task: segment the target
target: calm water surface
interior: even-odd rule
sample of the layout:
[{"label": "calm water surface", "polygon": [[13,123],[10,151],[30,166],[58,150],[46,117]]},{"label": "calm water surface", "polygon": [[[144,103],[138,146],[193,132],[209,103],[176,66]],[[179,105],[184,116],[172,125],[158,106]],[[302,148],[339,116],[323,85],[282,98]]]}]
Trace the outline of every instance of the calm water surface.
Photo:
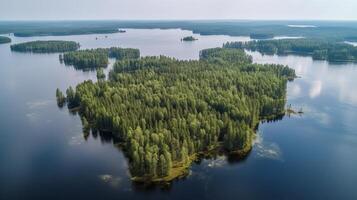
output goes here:
[{"label": "calm water surface", "polygon": [[[288,84],[288,103],[297,109],[302,108],[305,113],[301,116],[286,116],[283,120],[272,123],[261,123],[253,150],[245,161],[233,161],[218,155],[216,159],[207,159],[193,165],[189,176],[183,180],[175,181],[169,189],[163,190],[159,188],[143,189],[133,185],[130,180],[127,162],[121,151],[114,146],[111,138],[105,135],[91,135],[85,140],[83,136],[79,116],[70,114],[66,108],[62,109],[57,108],[54,91],[57,87],[63,90],[87,79],[95,79],[95,72],[87,72],[79,71],[59,63],[58,54],[32,54],[11,52],[7,43],[0,46],[0,171],[0,199],[181,199],[329,199],[357,199],[356,183],[357,151],[357,64],[342,64],[336,65],[320,61],[313,61],[310,57],[290,56],[263,56],[259,53],[249,52],[257,63],[276,63],[285,64],[295,69],[300,78]],[[85,48],[109,47],[114,46],[140,48],[142,55],[158,55],[162,54],[182,59],[198,59],[200,49],[220,46],[227,41],[248,41],[248,37],[210,36],[193,35],[200,40],[191,43],[181,42],[181,38],[192,34],[192,32],[179,30],[139,30],[129,29],[125,34],[93,35],[50,37],[12,38],[14,43],[36,40],[58,39],[78,41]]]}]

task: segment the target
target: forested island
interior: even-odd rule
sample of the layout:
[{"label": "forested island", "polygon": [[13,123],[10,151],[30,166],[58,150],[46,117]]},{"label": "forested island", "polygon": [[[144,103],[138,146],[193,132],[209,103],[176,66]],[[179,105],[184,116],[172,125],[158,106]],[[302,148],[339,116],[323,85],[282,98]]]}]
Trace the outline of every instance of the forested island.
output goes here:
[{"label": "forested island", "polygon": [[316,39],[283,39],[281,40],[265,40],[261,41],[239,42],[233,42],[224,44],[224,48],[231,48],[246,49],[254,51],[258,51],[265,54],[275,54],[282,55],[291,54],[304,55],[308,55],[312,56],[316,60],[325,60],[333,62],[357,62],[357,48],[352,45],[344,43],[332,41],[328,41]]},{"label": "forested island", "polygon": [[253,64],[250,56],[240,49],[230,49],[216,48],[202,51],[200,61],[184,61],[162,56],[117,60],[106,81],[101,72],[96,75],[101,78],[98,82],[86,81],[77,85],[75,89],[69,87],[65,95],[59,90],[55,91],[59,105],[67,104],[69,109],[78,111],[81,117],[84,129],[87,131],[91,129],[110,132],[122,141],[121,146],[129,160],[130,171],[133,181],[149,183],[156,182],[166,182],[185,175],[190,164],[198,157],[209,151],[220,149],[230,154],[245,155],[251,150],[254,132],[260,120],[273,118],[284,114],[285,110],[287,81],[295,78],[295,72],[286,66]]},{"label": "forested island", "polygon": [[181,41],[195,41],[199,39],[192,37],[194,36],[189,36],[182,38]]},{"label": "forested island", "polygon": [[62,61],[67,65],[73,65],[75,69],[93,69],[103,67],[107,67],[108,63],[109,63],[108,58],[108,54],[106,50],[104,49],[94,49],[90,50],[83,50],[68,52],[62,55],[60,55],[60,60],[64,60]]},{"label": "forested island", "polygon": [[0,44],[9,43],[11,42],[11,39],[7,37],[3,36],[0,36]]},{"label": "forested island", "polygon": [[73,65],[77,69],[93,69],[102,67],[106,67],[108,64],[108,58],[114,58],[118,60],[127,59],[138,59],[140,56],[140,52],[138,49],[113,47],[111,48],[102,48],[76,51],[64,53],[63,55],[60,55],[60,59],[67,65]]},{"label": "forested island", "polygon": [[11,50],[14,51],[22,52],[43,53],[54,53],[59,52],[74,51],[80,48],[80,44],[73,41],[60,41],[54,40],[52,41],[34,41],[17,44],[11,45]]}]

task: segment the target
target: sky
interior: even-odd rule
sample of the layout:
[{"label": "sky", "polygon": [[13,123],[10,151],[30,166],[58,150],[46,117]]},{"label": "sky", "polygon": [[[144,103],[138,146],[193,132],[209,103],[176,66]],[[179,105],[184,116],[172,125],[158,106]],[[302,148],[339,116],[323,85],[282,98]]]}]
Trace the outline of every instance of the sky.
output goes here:
[{"label": "sky", "polygon": [[320,20],[357,20],[357,0],[0,0],[0,20],[67,20],[76,19],[80,20],[93,19],[103,20],[108,19],[126,20],[127,19],[165,19],[169,20],[174,19],[254,19],[299,20],[303,19]]}]

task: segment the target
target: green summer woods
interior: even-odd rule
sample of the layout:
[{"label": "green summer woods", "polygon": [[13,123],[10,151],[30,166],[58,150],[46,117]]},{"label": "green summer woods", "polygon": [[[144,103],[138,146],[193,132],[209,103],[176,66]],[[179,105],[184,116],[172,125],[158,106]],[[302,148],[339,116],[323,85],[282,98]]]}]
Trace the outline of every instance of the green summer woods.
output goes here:
[{"label": "green summer woods", "polygon": [[9,43],[11,42],[11,39],[7,37],[3,36],[0,36],[0,44]]},{"label": "green summer woods", "polygon": [[284,108],[286,101],[286,82],[295,78],[295,71],[283,65],[265,65],[253,64],[250,56],[246,55],[243,50],[216,48],[202,51],[200,61],[183,61],[161,56],[118,60],[110,72],[107,81],[100,70],[96,73],[100,80],[95,83],[89,80],[79,84],[74,88],[68,88],[65,95],[57,89],[56,94],[60,106],[65,102],[70,110],[78,110],[85,130],[92,130],[108,131],[121,140],[124,151],[129,160],[130,171],[134,181],[145,182],[156,182],[169,181],[186,174],[189,166],[199,155],[211,150],[222,149],[228,153],[244,155],[250,151],[255,129],[260,120],[273,118],[284,114]]},{"label": "green summer woods", "polygon": [[357,62],[357,47],[347,44],[340,42],[320,40],[318,39],[284,39],[282,40],[270,40],[243,42],[235,42],[227,43],[223,46],[226,48],[235,48],[246,49],[254,51],[258,51],[262,53],[269,54],[277,54],[282,55],[287,54],[308,55],[312,56],[316,60],[327,60],[333,62]]},{"label": "green summer woods", "polygon": [[73,65],[77,69],[93,69],[102,67],[106,67],[108,64],[108,58],[114,58],[118,60],[127,59],[138,59],[140,56],[140,52],[138,49],[113,47],[111,48],[102,48],[76,51],[64,53],[64,54],[59,56],[60,60],[64,62],[67,65]]},{"label": "green summer woods", "polygon": [[63,61],[66,65],[70,65],[74,66],[75,69],[93,69],[101,67],[107,67],[108,63],[109,63],[107,50],[103,49],[95,49],[91,50],[83,50],[68,52],[64,54],[59,56],[60,61]]},{"label": "green summer woods", "polygon": [[52,41],[34,41],[17,44],[11,45],[11,50],[14,51],[22,52],[43,53],[54,53],[59,52],[74,51],[78,49],[79,49],[80,45],[77,43],[73,41],[60,41],[54,40]]},{"label": "green summer woods", "polygon": [[182,37],[181,41],[186,41],[187,42],[191,41],[195,41],[199,39],[192,37],[194,36],[188,36],[183,38]]}]

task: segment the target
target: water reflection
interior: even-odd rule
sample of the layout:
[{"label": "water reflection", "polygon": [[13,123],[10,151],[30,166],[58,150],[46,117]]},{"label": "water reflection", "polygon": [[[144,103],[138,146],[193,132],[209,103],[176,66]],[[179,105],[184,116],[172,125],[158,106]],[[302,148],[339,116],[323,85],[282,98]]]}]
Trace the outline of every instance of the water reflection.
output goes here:
[{"label": "water reflection", "polygon": [[112,133],[110,132],[106,132],[102,131],[92,130],[91,133],[93,137],[93,138],[97,139],[101,139],[99,140],[104,144],[113,144],[114,146],[118,144],[121,141],[118,138],[114,137]]},{"label": "water reflection", "polygon": [[313,81],[311,85],[311,87],[309,93],[310,98],[314,98],[319,96],[321,94],[322,86],[322,81],[320,80],[316,81]]},{"label": "water reflection", "polygon": [[[72,68],[78,71],[80,71],[86,73],[96,74],[96,68],[84,68],[74,65],[64,63],[62,60],[59,60],[60,64],[66,67]],[[107,60],[109,61],[107,66],[104,67],[103,70],[106,75],[107,77],[109,73],[109,72],[113,67],[116,61],[116,59],[110,58]],[[96,78],[93,80],[96,81]]]},{"label": "water reflection", "polygon": [[254,147],[254,151],[256,152],[255,156],[262,158],[269,159],[282,161],[283,160],[282,156],[282,152],[278,144],[273,142],[265,141],[264,138],[263,134],[260,130],[259,132],[257,132],[253,147]]},{"label": "water reflection", "polygon": [[122,182],[122,177],[116,177],[112,175],[108,174],[102,174],[104,175],[99,175],[98,178],[105,183],[112,187],[116,189],[120,187],[120,183]]},{"label": "water reflection", "polygon": [[[11,36],[12,44],[37,40],[72,40],[80,43],[81,49],[104,48],[116,47],[131,48],[139,48],[142,56],[164,55],[181,59],[189,60],[190,59],[198,59],[200,50],[208,48],[219,47],[224,43],[230,41],[249,41],[250,37],[234,37],[222,35],[213,35],[203,36],[199,34],[196,34],[191,31],[178,29],[126,29],[126,33],[120,33],[108,34],[107,36],[99,34],[87,35],[59,36],[23,37],[17,37]],[[192,42],[181,42],[181,39],[187,35],[191,35],[199,40]]]},{"label": "water reflection", "polygon": [[261,63],[274,63],[286,65],[295,69],[297,76],[302,77],[289,84],[289,91],[288,93],[289,99],[298,98],[302,98],[307,94],[312,99],[320,97],[323,95],[328,95],[335,98],[342,103],[346,103],[357,107],[357,90],[355,86],[357,83],[356,75],[357,77],[357,69],[354,63],[331,64],[325,61],[313,61],[311,57],[295,56],[291,55],[287,56],[277,56],[263,55],[257,52],[247,52],[254,57],[254,62]]}]

